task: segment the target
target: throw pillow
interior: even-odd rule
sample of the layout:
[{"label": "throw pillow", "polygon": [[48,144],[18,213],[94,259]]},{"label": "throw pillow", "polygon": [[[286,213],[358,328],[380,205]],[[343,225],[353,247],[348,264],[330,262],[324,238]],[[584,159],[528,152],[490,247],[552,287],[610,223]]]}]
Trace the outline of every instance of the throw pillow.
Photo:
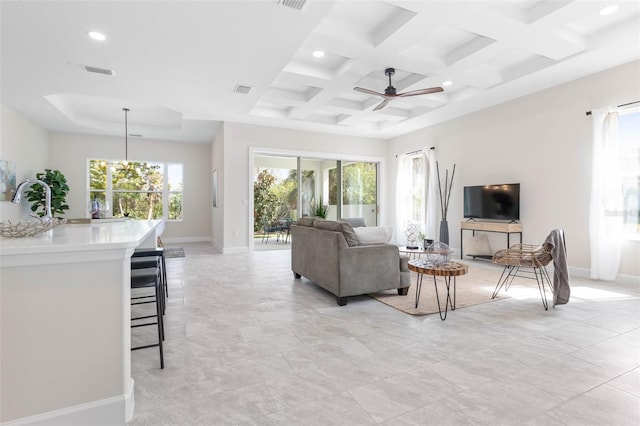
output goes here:
[{"label": "throw pillow", "polygon": [[464,240],[464,249],[465,255],[473,256],[477,256],[492,255],[493,253],[489,243],[487,235],[481,233],[469,238]]},{"label": "throw pillow", "polygon": [[342,228],[342,232],[348,245],[351,247],[360,245],[353,226],[348,222],[340,220],[341,221],[336,221],[341,224]]},{"label": "throw pillow", "polygon": [[391,227],[378,226],[376,227],[358,227],[354,228],[357,237],[360,245],[369,244],[378,244],[387,243],[391,240],[392,232]]}]

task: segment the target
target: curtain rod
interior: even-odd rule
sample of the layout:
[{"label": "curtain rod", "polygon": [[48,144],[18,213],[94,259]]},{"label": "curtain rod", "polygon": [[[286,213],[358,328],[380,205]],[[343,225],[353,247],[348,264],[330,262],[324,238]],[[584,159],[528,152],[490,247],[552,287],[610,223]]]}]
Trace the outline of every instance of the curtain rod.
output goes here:
[{"label": "curtain rod", "polygon": [[[640,103],[640,101],[632,101],[634,102],[624,103],[626,104],[617,105],[617,108],[623,107],[635,104]],[[592,111],[587,111],[586,114],[587,116],[592,115]]]},{"label": "curtain rod", "polygon": [[[402,155],[410,155],[420,153],[425,151],[424,149],[421,149],[417,150],[409,152],[402,154],[397,154],[395,157],[397,158]],[[435,150],[435,146],[433,146],[428,149],[432,150]]]}]

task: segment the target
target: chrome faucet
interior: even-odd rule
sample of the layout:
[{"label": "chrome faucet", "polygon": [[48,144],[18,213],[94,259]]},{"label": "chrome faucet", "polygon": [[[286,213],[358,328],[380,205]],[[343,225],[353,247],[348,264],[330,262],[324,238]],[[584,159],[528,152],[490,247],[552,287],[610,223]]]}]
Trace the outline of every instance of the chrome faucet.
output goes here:
[{"label": "chrome faucet", "polygon": [[51,191],[50,186],[46,183],[40,180],[34,179],[28,179],[18,185],[12,198],[11,202],[18,204],[21,199],[21,192],[25,186],[35,184],[39,184],[43,186],[45,190],[45,215],[41,218],[45,221],[49,221],[52,219],[51,204]]}]

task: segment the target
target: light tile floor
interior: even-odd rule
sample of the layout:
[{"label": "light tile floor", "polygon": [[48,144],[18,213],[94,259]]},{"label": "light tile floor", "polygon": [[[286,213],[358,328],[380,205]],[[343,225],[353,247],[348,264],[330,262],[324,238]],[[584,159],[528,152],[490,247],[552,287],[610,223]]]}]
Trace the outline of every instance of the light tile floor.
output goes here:
[{"label": "light tile floor", "polygon": [[[306,280],[294,280],[290,267],[290,251],[282,250],[232,255],[218,255],[209,244],[186,244],[186,258],[168,259],[169,299],[166,315],[165,369],[160,371],[157,349],[146,349],[132,353],[132,374],[135,381],[135,411],[131,426],[182,425],[541,425],[640,425],[640,288],[632,285],[573,279],[571,303],[544,312],[536,289],[526,297],[515,292],[512,298],[452,311],[444,322],[436,315],[412,317],[365,296],[349,298],[348,305],[339,308],[333,296]],[[472,267],[493,268],[488,262],[468,262]]]}]

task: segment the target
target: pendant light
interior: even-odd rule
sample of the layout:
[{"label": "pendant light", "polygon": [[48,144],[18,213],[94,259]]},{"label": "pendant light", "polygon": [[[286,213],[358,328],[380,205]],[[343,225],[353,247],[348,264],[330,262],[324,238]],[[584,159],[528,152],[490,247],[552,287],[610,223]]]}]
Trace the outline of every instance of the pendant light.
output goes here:
[{"label": "pendant light", "polygon": [[128,165],[128,115],[129,109],[127,108],[123,108],[123,110],[125,114],[125,156],[124,165]]}]

